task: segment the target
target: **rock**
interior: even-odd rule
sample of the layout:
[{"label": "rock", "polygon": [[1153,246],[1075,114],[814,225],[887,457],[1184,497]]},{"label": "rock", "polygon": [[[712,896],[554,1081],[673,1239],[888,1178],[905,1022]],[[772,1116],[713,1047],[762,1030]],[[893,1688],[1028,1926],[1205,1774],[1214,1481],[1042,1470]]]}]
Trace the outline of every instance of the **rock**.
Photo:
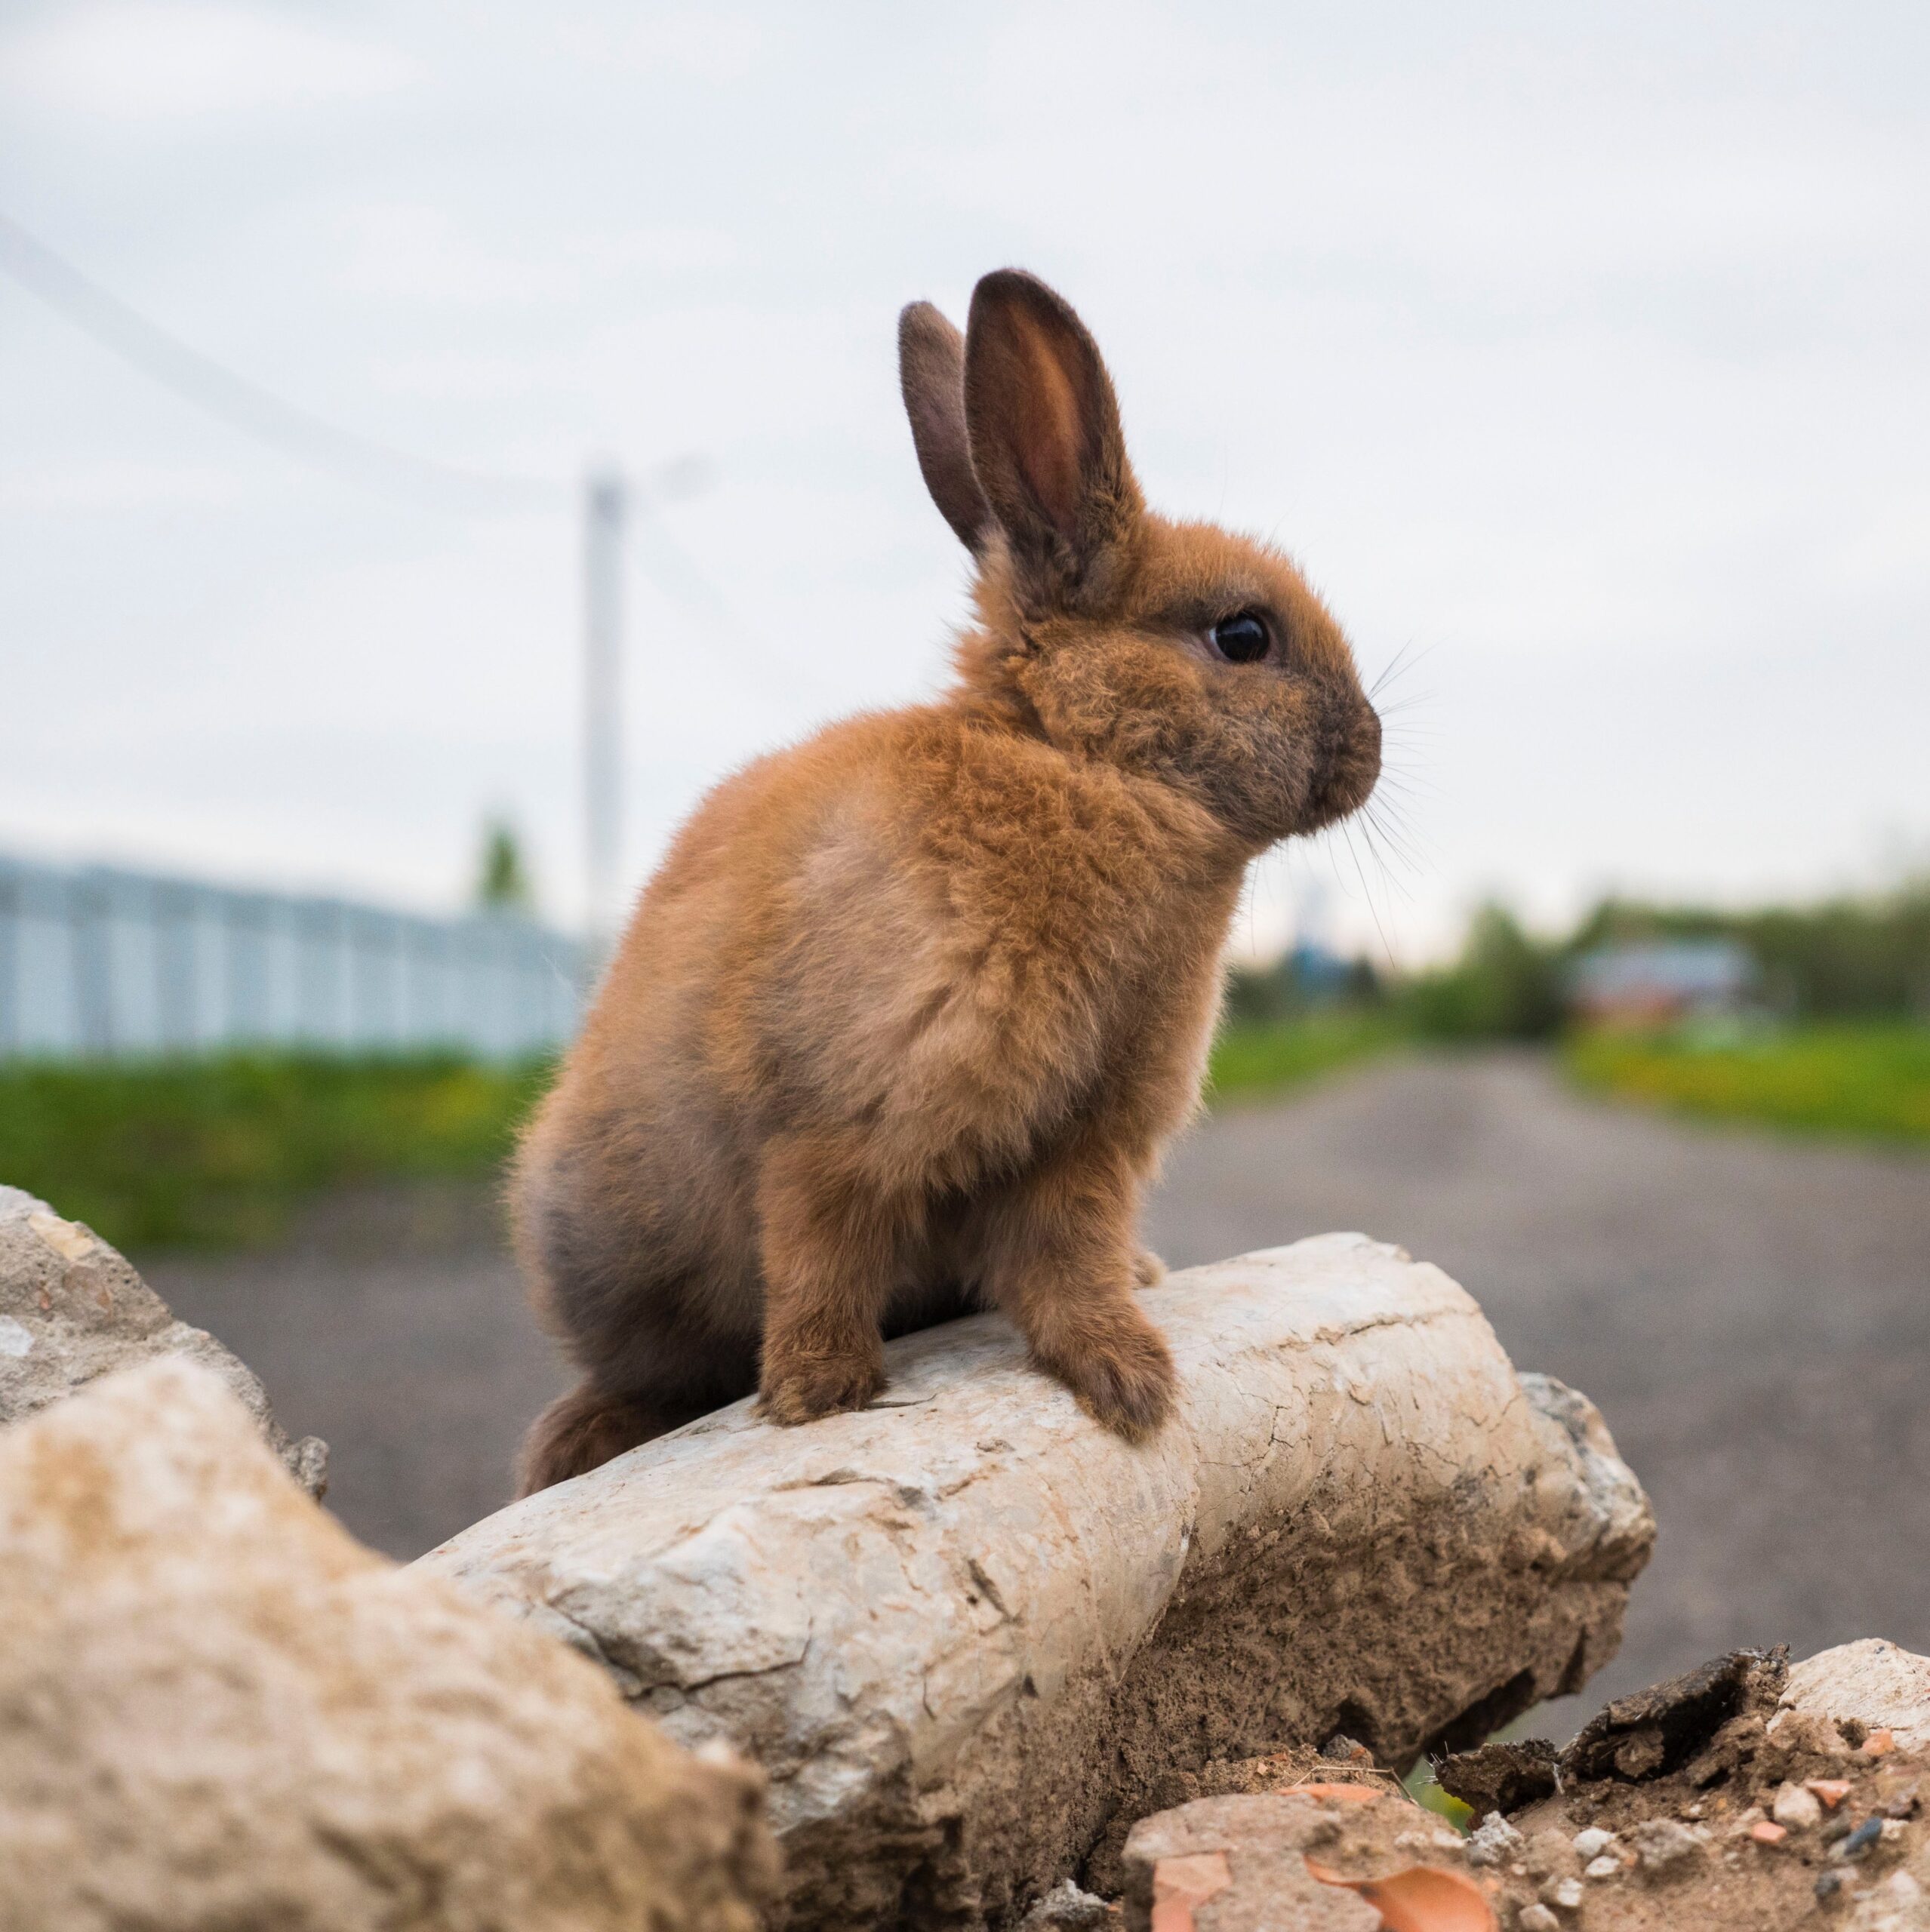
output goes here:
[{"label": "rock", "polygon": [[1382,1915],[1352,1891],[1322,1884],[1307,1870],[1308,1853],[1330,1850],[1341,1829],[1334,1807],[1302,1797],[1275,1794],[1205,1798],[1141,1820],[1127,1838],[1124,1859],[1124,1918],[1128,1932],[1150,1932],[1156,1907],[1163,1906],[1159,1932],[1191,1932],[1192,1914],[1182,1917],[1175,1906],[1213,1903],[1210,1932],[1264,1932],[1288,1925],[1310,1932],[1377,1932]]},{"label": "rock", "polygon": [[1514,1923],[1521,1932],[1560,1932],[1561,1922],[1554,1912],[1544,1905],[1536,1903],[1524,1906],[1516,1915]]},{"label": "rock", "polygon": [[1202,1798],[1292,1791],[1331,1790],[1336,1784],[1404,1796],[1399,1780],[1368,1761],[1336,1761],[1304,1747],[1236,1760],[1213,1759],[1196,1770],[1172,1767],[1146,1782],[1133,1807],[1117,1810],[1085,1862],[1088,1878],[1116,1894],[1122,1881],[1119,1861],[1127,1833],[1139,1816],[1173,1809]]},{"label": "rock", "polygon": [[1097,1932],[1113,1923],[1113,1911],[1106,1900],[1088,1892],[1070,1880],[1055,1887],[1034,1904],[1020,1924],[1019,1932]]},{"label": "rock", "polygon": [[1800,1785],[1786,1783],[1777,1791],[1771,1805],[1771,1816],[1775,1822],[1788,1829],[1813,1828],[1821,1820],[1822,1807],[1815,1795]]},{"label": "rock", "polygon": [[1674,1770],[1690,1759],[1750,1700],[1774,1694],[1781,1687],[1787,1667],[1786,1649],[1765,1653],[1741,1650],[1716,1658],[1695,1669],[1608,1703],[1584,1726],[1562,1755],[1559,1767],[1564,1782],[1613,1776],[1635,1782]]},{"label": "rock", "polygon": [[1556,1750],[1551,1741],[1542,1739],[1491,1742],[1443,1759],[1435,1768],[1436,1779],[1443,1789],[1470,1806],[1477,1816],[1514,1811],[1554,1792],[1558,1787]]},{"label": "rock", "polygon": [[1466,1855],[1470,1865],[1476,1866],[1497,1866],[1521,1858],[1525,1847],[1522,1835],[1507,1822],[1498,1810],[1490,1810],[1466,1841]]},{"label": "rock", "polygon": [[1881,1639],[1864,1639],[1821,1651],[1790,1668],[1780,1701],[1779,1718],[1786,1712],[1821,1719],[1836,1726],[1855,1723],[1864,1734],[1880,1730],[1889,1733],[1888,1749],[1913,1752],[1930,1749],[1930,1660]]},{"label": "rock", "polygon": [[740,1765],[696,1761],[626,1709],[604,1676],[547,1637],[480,1611],[442,1585],[365,1551],[292,1484],[225,1381],[201,1365],[172,1358],[106,1378],[0,1435],[0,1921],[43,1932],[272,1927],[278,1932],[753,1932],[774,1874],[754,1775]]},{"label": "rock", "polygon": [[1639,1820],[1630,1826],[1627,1835],[1644,1870],[1652,1874],[1667,1872],[1699,1857],[1704,1849],[1704,1840],[1692,1829],[1675,1819],[1660,1817]]},{"label": "rock", "polygon": [[1402,1796],[1344,1786],[1270,1795],[1203,1800],[1140,1820],[1126,1841],[1123,1921],[1129,1932],[1295,1932],[1304,1927],[1367,1932],[1381,1927],[1432,1928],[1433,1932],[1495,1932],[1496,1920],[1486,1890],[1463,1869],[1461,1841],[1424,1844],[1419,1860],[1404,1862],[1398,1854],[1415,1849],[1412,1804]]},{"label": "rock", "polygon": [[1589,1827],[1576,1832],[1572,1841],[1572,1847],[1578,1857],[1585,1863],[1600,1856],[1611,1848],[1616,1842],[1615,1833],[1600,1827]]},{"label": "rock", "polygon": [[889,1391],[869,1410],[780,1430],[737,1404],[496,1515],[423,1558],[421,1567],[577,1643],[683,1743],[722,1739],[767,1769],[793,1925],[998,1924],[1065,1877],[1170,1774],[1347,1735],[1387,1765],[1471,1743],[1540,1698],[1575,1690],[1615,1647],[1627,1590],[1654,1537],[1648,1505],[1586,1399],[1544,1377],[1516,1377],[1473,1302],[1441,1272],[1359,1236],[1328,1236],[1171,1277],[1140,1298],[1171,1343],[1184,1391],[1176,1418],[1151,1444],[1134,1448],[1089,1422],[1060,1387],[1029,1367],[1013,1330],[989,1314],[891,1343]]},{"label": "rock", "polygon": [[275,1422],[259,1380],[211,1335],[178,1320],[121,1255],[82,1224],[66,1220],[38,1199],[17,1189],[0,1185],[0,1425],[18,1422],[106,1374],[162,1356],[177,1356],[210,1369],[233,1392],[303,1488],[318,1499],[325,1491],[328,1449],[318,1437],[291,1443]]}]

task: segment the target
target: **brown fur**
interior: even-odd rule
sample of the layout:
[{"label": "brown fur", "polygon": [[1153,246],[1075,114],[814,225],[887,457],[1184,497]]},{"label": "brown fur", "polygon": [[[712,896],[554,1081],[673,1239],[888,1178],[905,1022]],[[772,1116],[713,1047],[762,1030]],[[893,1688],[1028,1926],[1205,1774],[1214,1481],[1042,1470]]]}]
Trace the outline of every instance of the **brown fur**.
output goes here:
[{"label": "brown fur", "polygon": [[[1221,951],[1248,862],[1277,839],[1335,820],[1364,801],[1379,771],[1379,728],[1339,628],[1285,556],[1210,525],[1170,522],[1144,508],[1099,352],[1070,307],[1030,276],[1003,270],[978,285],[965,340],[931,308],[915,304],[901,322],[902,376],[922,469],[946,517],[977,555],[976,620],[959,641],[956,686],[939,702],[851,719],[740,771],[706,798],[648,886],[575,1048],[524,1140],[512,1189],[519,1251],[537,1302],[586,1377],[533,1429],[522,1474],[526,1490],[559,1480],[757,1386],[765,1415],[790,1424],[869,1402],[885,1386],[882,1337],[990,1303],[1011,1315],[1033,1355],[1099,1420],[1134,1440],[1156,1431],[1171,1407],[1172,1364],[1131,1291],[1159,1271],[1135,1241],[1137,1203],[1163,1144],[1195,1108],[1219,992]],[[1267,663],[1223,662],[1208,632],[1240,610],[1264,611],[1279,644]]]}]

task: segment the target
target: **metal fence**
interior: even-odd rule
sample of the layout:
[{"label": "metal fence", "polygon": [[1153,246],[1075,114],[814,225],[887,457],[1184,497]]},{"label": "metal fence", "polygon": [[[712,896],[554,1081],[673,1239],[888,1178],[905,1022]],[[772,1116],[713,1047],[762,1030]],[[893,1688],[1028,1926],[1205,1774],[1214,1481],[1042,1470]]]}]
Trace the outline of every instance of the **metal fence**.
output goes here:
[{"label": "metal fence", "polygon": [[62,869],[0,857],[0,1057],[146,1057],[266,1044],[351,1053],[445,1048],[495,1059],[534,1053],[562,1044],[574,1033],[581,1006],[584,953],[580,943],[520,918],[493,914],[439,921],[339,900],[239,891],[103,867]]}]

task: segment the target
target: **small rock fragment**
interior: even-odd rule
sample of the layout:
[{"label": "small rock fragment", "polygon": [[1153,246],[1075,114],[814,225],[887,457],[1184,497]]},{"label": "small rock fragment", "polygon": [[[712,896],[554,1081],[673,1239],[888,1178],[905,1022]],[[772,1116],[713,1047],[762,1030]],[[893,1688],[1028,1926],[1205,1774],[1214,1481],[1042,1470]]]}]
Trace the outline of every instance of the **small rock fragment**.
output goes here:
[{"label": "small rock fragment", "polygon": [[1068,1878],[1039,1899],[1021,1922],[1018,1932],[1096,1932],[1109,1924],[1112,1915],[1107,1901],[1085,1890]]},{"label": "small rock fragment", "polygon": [[1552,1910],[1542,1903],[1531,1903],[1521,1909],[1516,1915],[1515,1923],[1520,1932],[1561,1932],[1560,1921]]},{"label": "small rock fragment", "polygon": [[1818,1876],[1814,1888],[1815,1896],[1819,1902],[1827,1902],[1850,1884],[1848,1875],[1839,1870],[1827,1870]]},{"label": "small rock fragment", "polygon": [[1467,1863],[1477,1866],[1497,1866],[1519,1857],[1525,1845],[1522,1834],[1497,1811],[1489,1813],[1466,1841]]},{"label": "small rock fragment", "polygon": [[1703,1848],[1701,1840],[1688,1827],[1671,1818],[1658,1818],[1642,1820],[1632,1827],[1628,1835],[1645,1870],[1653,1872],[1665,1871],[1700,1854]]},{"label": "small rock fragment", "polygon": [[1609,1703],[1584,1726],[1560,1756],[1563,1777],[1587,1779],[1614,1774],[1635,1780],[1693,1757],[1741,1709],[1746,1698],[1780,1692],[1787,1670],[1786,1650],[1764,1653],[1740,1650],[1713,1660],[1685,1674]]},{"label": "small rock fragment", "polygon": [[1844,1780],[1818,1778],[1805,1780],[1803,1788],[1815,1795],[1825,1808],[1834,1810],[1849,1794],[1852,1789],[1851,1783]]},{"label": "small rock fragment", "polygon": [[1645,1727],[1633,1734],[1614,1751],[1612,1762],[1618,1774],[1633,1781],[1639,1781],[1661,1770],[1667,1754],[1665,1734],[1659,1725]]},{"label": "small rock fragment", "polygon": [[1372,1752],[1362,1743],[1338,1731],[1322,1744],[1319,1755],[1323,1759],[1330,1762],[1371,1767],[1375,1763]]},{"label": "small rock fragment", "polygon": [[1754,1841],[1767,1845],[1775,1845],[1781,1843],[1788,1837],[1787,1829],[1781,1825],[1765,1820],[1758,1821],[1748,1827],[1748,1835]]},{"label": "small rock fragment", "polygon": [[1596,1826],[1583,1829],[1574,1835],[1572,1842],[1574,1851],[1585,1863],[1599,1857],[1608,1850],[1615,1843],[1615,1833]]},{"label": "small rock fragment", "polygon": [[1895,1749],[1895,1735],[1890,1729],[1885,1727],[1873,1730],[1867,1734],[1861,1748],[1861,1754],[1868,1758],[1875,1759],[1887,1755]]},{"label": "small rock fragment", "polygon": [[1598,1881],[1619,1875],[1622,1869],[1621,1861],[1611,1854],[1604,1854],[1590,1861],[1584,1868],[1584,1875],[1587,1878]]},{"label": "small rock fragment", "polygon": [[1572,1877],[1550,1879],[1541,1889],[1540,1896],[1542,1903],[1572,1912],[1579,1909],[1584,1900],[1584,1887],[1580,1880]]},{"label": "small rock fragment", "polygon": [[1559,1788],[1555,1748],[1547,1739],[1491,1742],[1446,1758],[1435,1765],[1436,1775],[1442,1788],[1481,1815],[1497,1812],[1513,1812],[1556,1793]]},{"label": "small rock fragment", "polygon": [[1854,1861],[1864,1857],[1881,1838],[1884,1826],[1883,1820],[1873,1817],[1865,1820],[1830,1850],[1831,1859]]},{"label": "small rock fragment", "polygon": [[1778,1788],[1771,1806],[1771,1814],[1777,1823],[1793,1829],[1812,1828],[1821,1818],[1821,1804],[1815,1794],[1802,1786],[1786,1782]]}]

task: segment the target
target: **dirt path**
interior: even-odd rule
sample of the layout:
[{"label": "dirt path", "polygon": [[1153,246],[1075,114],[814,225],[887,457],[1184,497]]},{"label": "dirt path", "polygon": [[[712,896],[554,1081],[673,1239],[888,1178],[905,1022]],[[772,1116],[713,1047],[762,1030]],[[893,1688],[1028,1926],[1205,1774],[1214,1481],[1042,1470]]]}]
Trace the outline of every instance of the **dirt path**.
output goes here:
[{"label": "dirt path", "polygon": [[[1476,1294],[1517,1363],[1554,1372],[1593,1396],[1655,1499],[1664,1528],[1654,1567],[1636,1588],[1625,1651],[1589,1694],[1613,1695],[1739,1642],[1789,1640],[1799,1652],[1865,1634],[1930,1651],[1930,1159],[1691,1127],[1577,1100],[1533,1060],[1486,1057],[1384,1063],[1283,1105],[1232,1109],[1202,1124],[1177,1152],[1151,1217],[1153,1242],[1175,1266],[1336,1228],[1360,1228],[1440,1263]],[[332,1504],[359,1535],[401,1556],[416,1554],[505,1500],[508,1462],[523,1423],[565,1380],[528,1320],[483,1201],[454,1194],[332,1204],[288,1252],[223,1261],[151,1263],[149,1276],[182,1314],[216,1331],[261,1373],[288,1427],[324,1434],[335,1447]]]},{"label": "dirt path", "polygon": [[1592,1395],[1655,1501],[1661,1531],[1654,1564],[1635,1589],[1624,1653],[1590,1688],[1593,1703],[1739,1644],[1789,1641],[1797,1654],[1864,1635],[1930,1651],[1930,1158],[1688,1124],[1578,1100],[1536,1060],[1486,1057],[1390,1061],[1282,1106],[1230,1110],[1204,1124],[1171,1159],[1150,1231],[1168,1263],[1180,1266],[1329,1228],[1359,1228],[1438,1263],[1476,1294],[1516,1364],[1550,1371]]}]

